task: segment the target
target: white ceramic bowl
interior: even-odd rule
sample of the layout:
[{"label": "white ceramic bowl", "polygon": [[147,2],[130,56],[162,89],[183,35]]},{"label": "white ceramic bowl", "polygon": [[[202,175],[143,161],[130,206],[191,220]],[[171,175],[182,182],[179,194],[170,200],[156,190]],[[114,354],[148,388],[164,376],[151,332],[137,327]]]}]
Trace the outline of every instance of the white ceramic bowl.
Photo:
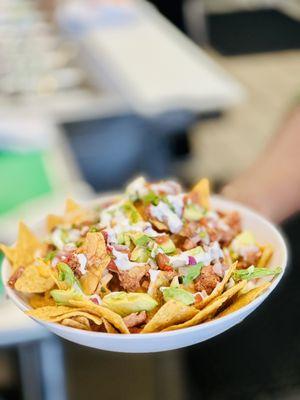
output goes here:
[{"label": "white ceramic bowl", "polygon": [[[213,207],[222,210],[236,210],[240,212],[242,216],[243,228],[253,232],[258,242],[264,244],[268,243],[272,244],[275,249],[271,264],[273,266],[281,266],[283,271],[272,283],[267,291],[248,305],[229,315],[222,318],[191,327],[180,330],[160,333],[140,334],[113,334],[92,332],[76,329],[53,323],[49,323],[41,321],[37,321],[52,332],[66,339],[79,344],[98,349],[118,352],[137,353],[158,352],[180,348],[202,342],[219,334],[239,323],[259,306],[269,295],[275,288],[281,280],[287,265],[287,258],[288,254],[286,244],[281,234],[276,227],[255,212],[237,203],[222,198],[217,196],[213,196],[212,203]],[[2,271],[2,276],[6,292],[19,309],[26,311],[29,307],[17,292],[12,289],[6,284],[10,274],[10,267],[8,262],[4,259]],[[35,231],[41,233],[41,225],[36,227]]]}]

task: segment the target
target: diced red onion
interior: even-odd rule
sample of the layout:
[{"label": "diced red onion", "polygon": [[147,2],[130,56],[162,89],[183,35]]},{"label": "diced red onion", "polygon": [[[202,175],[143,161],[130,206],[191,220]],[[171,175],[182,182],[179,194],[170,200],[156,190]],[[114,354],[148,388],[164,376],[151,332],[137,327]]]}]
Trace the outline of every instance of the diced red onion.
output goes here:
[{"label": "diced red onion", "polygon": [[188,256],[188,265],[196,265],[197,263],[196,259],[194,259],[196,258],[192,256]]},{"label": "diced red onion", "polygon": [[222,278],[224,276],[224,272],[223,265],[220,263],[216,263],[215,265],[214,263],[213,269],[214,273],[220,277]]},{"label": "diced red onion", "polygon": [[93,297],[91,297],[90,300],[97,305],[99,305],[100,304],[97,298]]},{"label": "diced red onion", "polygon": [[114,244],[114,246],[115,250],[123,252],[121,251],[128,251],[128,247],[126,245]]}]

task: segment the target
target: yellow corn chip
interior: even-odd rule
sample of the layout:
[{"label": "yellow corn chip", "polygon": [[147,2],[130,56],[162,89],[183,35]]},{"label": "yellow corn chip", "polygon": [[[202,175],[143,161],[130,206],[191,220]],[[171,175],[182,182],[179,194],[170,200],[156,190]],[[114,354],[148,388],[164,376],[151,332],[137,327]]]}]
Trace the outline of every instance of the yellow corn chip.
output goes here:
[{"label": "yellow corn chip", "polygon": [[196,304],[195,307],[198,309],[202,309],[214,299],[220,295],[221,295],[224,290],[227,283],[235,270],[237,266],[237,262],[235,262],[228,268],[222,280],[215,288],[210,295],[203,299],[201,302]]},{"label": "yellow corn chip", "polygon": [[240,282],[225,292],[220,296],[216,298],[203,309],[197,312],[197,314],[192,318],[183,323],[179,324],[175,324],[163,330],[168,331],[189,327],[200,324],[202,322],[213,316],[223,304],[231,298],[242,289],[245,285],[247,281],[240,281]]},{"label": "yellow corn chip", "polygon": [[117,329],[122,333],[130,333],[123,320],[119,315],[105,307],[98,305],[94,304],[90,301],[81,300],[69,300],[69,302],[72,306],[80,308],[85,310],[88,312],[106,319],[109,322]]},{"label": "yellow corn chip", "polygon": [[46,306],[54,306],[55,304],[55,303],[54,299],[50,296],[49,292],[45,292],[45,294],[34,294],[30,297],[29,302],[30,306],[33,308],[38,308]]},{"label": "yellow corn chip", "polygon": [[64,224],[64,217],[55,215],[53,214],[49,214],[46,219],[46,225],[48,232],[53,232],[51,231],[58,226]]},{"label": "yellow corn chip", "polygon": [[197,315],[197,311],[193,306],[188,306],[180,302],[174,300],[170,300],[163,305],[146,325],[141,332],[142,333],[158,332],[166,328],[175,324],[178,324],[191,319],[196,313]]},{"label": "yellow corn chip", "polygon": [[22,221],[19,225],[19,230],[17,242],[14,247],[8,247],[4,245],[0,245],[0,250],[2,250],[5,256],[10,262],[13,270],[15,270],[21,266],[26,267],[34,261],[35,255],[38,251],[43,249],[43,246],[37,238]]},{"label": "yellow corn chip", "polygon": [[18,291],[25,293],[42,293],[52,289],[55,284],[53,279],[50,274],[45,272],[41,273],[39,267],[35,265],[30,265],[24,270],[22,274],[15,283],[14,288]]},{"label": "yellow corn chip", "polygon": [[26,314],[35,318],[50,321],[51,319],[52,318],[74,311],[74,307],[64,306],[58,306],[54,305],[56,306],[46,306],[39,308],[26,311]]},{"label": "yellow corn chip", "polygon": [[118,333],[118,332],[110,322],[108,322],[104,317],[103,319],[103,323],[108,334],[109,333]]},{"label": "yellow corn chip", "polygon": [[83,316],[76,316],[78,317],[74,317],[71,319],[75,320],[80,323],[84,325],[87,329],[87,330],[91,330],[91,326],[88,318],[87,318]]},{"label": "yellow corn chip", "polygon": [[110,257],[107,253],[105,241],[103,236],[101,232],[89,232],[86,237],[85,244],[77,251],[80,253],[84,253],[86,256],[88,261],[87,264],[87,273],[80,278],[80,282],[84,293],[89,295],[94,294],[101,279],[103,273],[110,261]]},{"label": "yellow corn chip", "polygon": [[97,325],[102,325],[103,322],[102,319],[92,314],[85,311],[83,311],[79,309],[74,309],[73,307],[72,311],[67,312],[61,315],[55,317],[51,317],[50,320],[53,322],[60,322],[62,319],[67,318],[80,317],[84,317],[92,321]]},{"label": "yellow corn chip", "polygon": [[257,267],[262,268],[267,266],[273,254],[273,249],[271,245],[265,245],[267,246],[263,246],[262,250],[262,254],[257,264]]},{"label": "yellow corn chip", "polygon": [[206,209],[210,209],[210,191],[209,182],[207,178],[203,178],[195,185],[190,194],[192,201],[198,204],[202,207]]},{"label": "yellow corn chip", "polygon": [[68,318],[66,318],[61,321],[61,323],[62,325],[78,329],[87,330],[89,330],[89,328],[85,325],[81,323],[74,319]]},{"label": "yellow corn chip", "polygon": [[65,208],[65,212],[63,216],[59,216],[51,214],[47,217],[46,225],[49,232],[50,232],[56,227],[60,225],[70,225],[74,224],[76,225],[80,224],[85,221],[92,220],[94,219],[94,213],[90,210],[84,208],[73,200],[69,198],[66,201]]},{"label": "yellow corn chip", "polygon": [[217,318],[225,316],[245,306],[251,302],[264,292],[270,285],[272,283],[268,282],[258,287],[251,290],[237,298],[237,300],[219,314],[218,313]]}]

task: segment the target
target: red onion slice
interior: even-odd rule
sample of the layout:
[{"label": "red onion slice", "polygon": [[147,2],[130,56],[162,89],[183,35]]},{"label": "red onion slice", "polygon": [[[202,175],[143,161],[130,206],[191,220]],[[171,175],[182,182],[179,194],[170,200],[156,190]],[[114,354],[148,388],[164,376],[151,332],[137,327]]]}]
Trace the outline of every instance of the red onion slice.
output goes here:
[{"label": "red onion slice", "polygon": [[192,256],[188,256],[188,265],[196,265],[197,263],[196,259],[194,259],[196,258]]}]

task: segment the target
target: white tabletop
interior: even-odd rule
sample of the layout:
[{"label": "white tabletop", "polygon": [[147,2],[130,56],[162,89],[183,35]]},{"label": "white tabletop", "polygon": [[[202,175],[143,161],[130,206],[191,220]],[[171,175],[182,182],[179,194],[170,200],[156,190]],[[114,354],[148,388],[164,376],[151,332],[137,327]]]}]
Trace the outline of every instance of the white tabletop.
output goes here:
[{"label": "white tabletop", "polygon": [[0,305],[0,346],[17,345],[29,341],[38,340],[46,337],[51,334],[43,328],[39,324],[34,322],[21,311],[10,301],[1,296]]}]

